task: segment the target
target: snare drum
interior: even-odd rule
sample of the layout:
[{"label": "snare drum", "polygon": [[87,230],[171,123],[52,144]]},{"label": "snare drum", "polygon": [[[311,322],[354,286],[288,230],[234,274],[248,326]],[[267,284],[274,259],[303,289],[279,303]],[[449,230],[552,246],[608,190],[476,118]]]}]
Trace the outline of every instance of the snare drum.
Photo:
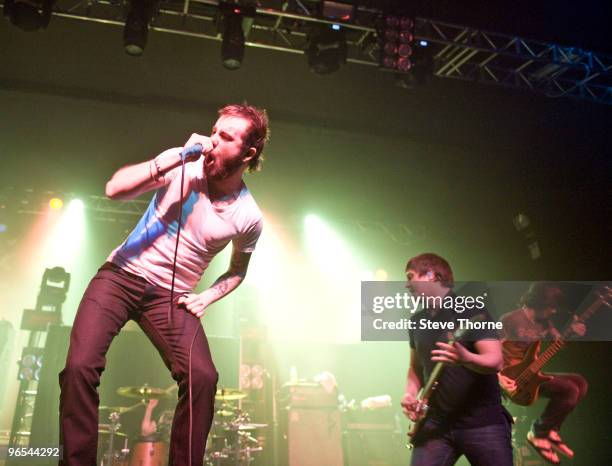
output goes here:
[{"label": "snare drum", "polygon": [[129,466],[167,466],[168,462],[168,443],[158,440],[146,440],[142,439],[135,444],[131,451],[131,457]]}]

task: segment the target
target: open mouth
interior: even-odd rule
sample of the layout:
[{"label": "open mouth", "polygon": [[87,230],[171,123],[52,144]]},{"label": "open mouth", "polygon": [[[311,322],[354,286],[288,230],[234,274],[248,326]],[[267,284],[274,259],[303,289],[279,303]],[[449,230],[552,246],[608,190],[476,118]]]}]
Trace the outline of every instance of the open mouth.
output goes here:
[{"label": "open mouth", "polygon": [[213,165],[215,161],[213,156],[210,154],[208,154],[205,159],[204,164],[205,162],[205,166],[209,167]]}]

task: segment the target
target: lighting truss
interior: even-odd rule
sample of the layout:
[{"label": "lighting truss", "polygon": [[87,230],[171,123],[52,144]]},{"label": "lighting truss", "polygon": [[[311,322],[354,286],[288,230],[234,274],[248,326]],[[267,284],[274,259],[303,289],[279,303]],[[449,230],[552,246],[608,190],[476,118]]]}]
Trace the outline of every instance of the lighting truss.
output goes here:
[{"label": "lighting truss", "polygon": [[516,36],[482,31],[467,27],[421,18],[417,18],[417,38],[435,44],[434,57],[434,75],[443,78],[453,78],[490,84],[542,93],[549,97],[572,97],[610,105],[612,100],[612,57],[575,47],[563,46],[545,42],[525,39]]},{"label": "lighting truss", "polygon": [[37,215],[47,211],[50,198],[57,197],[63,200],[66,207],[71,199],[81,199],[86,210],[95,216],[91,217],[96,220],[104,220],[114,222],[126,219],[142,216],[150,201],[138,200],[123,201],[119,200],[111,200],[104,196],[89,195],[84,197],[71,193],[48,191],[38,191],[30,188],[22,189],[7,187],[0,190],[0,210],[8,212],[13,211],[18,214],[26,214]]},{"label": "lighting truss", "polygon": [[[407,245],[427,239],[428,233],[425,225],[413,224],[395,223],[349,219],[335,219],[333,223],[334,227],[367,235],[379,235],[384,236],[399,244]],[[141,217],[149,204],[149,201],[136,199],[124,201],[112,200],[104,196],[91,195],[87,196],[78,196],[83,202],[85,209],[92,220],[120,224],[127,223],[131,224],[137,219]],[[9,187],[0,191],[0,210],[14,210],[16,214],[35,215],[42,214],[48,210],[49,197],[56,196],[64,200],[66,204],[72,199],[77,197],[75,193],[65,193],[28,189],[22,190]],[[299,230],[302,224],[302,218],[298,216],[292,216],[285,221],[273,224],[274,229]]]},{"label": "lighting truss", "polygon": [[[427,41],[434,59],[434,75],[440,78],[451,78],[540,93],[550,97],[570,97],[612,105],[612,57],[576,47],[569,47],[471,28],[425,18],[416,18],[415,39]],[[351,23],[339,23],[319,17],[302,1],[260,0],[245,45],[288,53],[303,54],[308,45],[308,35],[316,24],[340,24],[345,31],[348,49],[347,63],[378,67],[379,32],[382,10],[357,6]],[[161,0],[152,21],[151,30],[164,33],[178,34],[195,38],[221,41],[219,2],[212,0]],[[126,0],[57,0],[53,14],[58,17],[96,22],[124,27]]]}]

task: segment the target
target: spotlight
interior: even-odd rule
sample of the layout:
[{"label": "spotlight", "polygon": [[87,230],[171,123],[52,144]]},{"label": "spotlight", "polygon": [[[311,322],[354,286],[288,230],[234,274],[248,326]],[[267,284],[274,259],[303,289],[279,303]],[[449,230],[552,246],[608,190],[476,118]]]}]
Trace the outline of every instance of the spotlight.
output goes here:
[{"label": "spotlight", "polygon": [[538,240],[530,218],[524,213],[520,212],[512,220],[516,230],[522,234],[522,238],[529,252],[529,254],[532,260],[538,260],[542,255]]},{"label": "spotlight", "polygon": [[240,68],[244,57],[245,42],[245,38],[250,30],[256,10],[254,6],[244,6],[226,2],[221,2],[219,7],[223,17],[222,22],[223,28],[221,53],[223,66],[227,69],[232,70],[236,70]]},{"label": "spotlight", "polygon": [[85,206],[83,201],[79,199],[76,198],[71,200],[69,204],[68,209],[76,212],[81,212],[83,211]]},{"label": "spotlight", "polygon": [[63,203],[62,199],[58,198],[51,198],[49,202],[49,207],[54,210],[58,210],[62,208],[63,207]]},{"label": "spotlight", "polygon": [[50,21],[53,7],[55,0],[5,0],[3,9],[4,15],[8,17],[12,24],[25,31],[35,31],[47,27]]},{"label": "spotlight", "polygon": [[25,347],[22,351],[22,356],[19,362],[18,380],[23,380],[30,381],[34,380],[38,381],[40,378],[40,373],[43,363],[43,348]]},{"label": "spotlight", "polygon": [[41,283],[39,294],[37,300],[37,310],[55,312],[59,310],[66,299],[67,294],[70,284],[70,274],[61,267],[46,268]]},{"label": "spotlight", "polygon": [[531,221],[527,215],[521,212],[516,215],[513,219],[513,223],[516,230],[519,231],[525,230],[527,228],[531,225]]},{"label": "spotlight", "polygon": [[328,74],[336,71],[346,62],[347,54],[347,47],[344,28],[335,29],[334,27],[339,25],[318,25],[310,37],[309,45],[306,53],[310,70],[317,74]]},{"label": "spotlight", "polygon": [[374,274],[374,280],[379,281],[386,281],[388,278],[388,272],[384,269],[377,269]]},{"label": "spotlight", "polygon": [[316,27],[309,37],[309,45],[306,52],[310,69],[315,73],[320,74],[328,74],[337,71],[342,64],[346,63],[347,55],[347,47],[345,33],[341,23],[346,22],[351,22],[354,18],[356,7],[353,5],[339,2],[329,1],[321,1],[318,7],[317,15],[328,20],[336,22],[330,25],[320,25]]},{"label": "spotlight", "polygon": [[245,39],[242,27],[242,17],[238,14],[229,14],[224,16],[224,28],[222,46],[222,50],[221,50],[223,65],[226,69],[233,70],[240,68],[244,55]]},{"label": "spotlight", "polygon": [[130,7],[125,23],[123,39],[124,39],[124,47],[127,54],[131,56],[142,56],[147,42],[149,24],[152,18],[153,7],[152,0],[131,0]]},{"label": "spotlight", "polygon": [[394,71],[402,73],[407,73],[413,68],[414,40],[414,20],[408,16],[388,15],[383,18],[383,24],[382,29],[379,33],[380,41],[380,50],[379,63],[382,69],[390,71]]}]

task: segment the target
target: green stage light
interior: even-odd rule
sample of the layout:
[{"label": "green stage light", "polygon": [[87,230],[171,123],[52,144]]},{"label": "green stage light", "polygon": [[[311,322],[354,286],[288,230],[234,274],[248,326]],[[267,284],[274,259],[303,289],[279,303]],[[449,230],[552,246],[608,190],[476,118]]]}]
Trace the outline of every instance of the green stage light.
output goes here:
[{"label": "green stage light", "polygon": [[73,211],[82,213],[84,209],[84,203],[82,200],[78,199],[73,199],[69,204],[68,209]]},{"label": "green stage light", "polygon": [[51,229],[43,250],[44,257],[43,266],[61,266],[68,270],[72,269],[80,251],[85,235],[85,207],[83,201],[79,199],[72,199],[62,213],[57,222]]}]

